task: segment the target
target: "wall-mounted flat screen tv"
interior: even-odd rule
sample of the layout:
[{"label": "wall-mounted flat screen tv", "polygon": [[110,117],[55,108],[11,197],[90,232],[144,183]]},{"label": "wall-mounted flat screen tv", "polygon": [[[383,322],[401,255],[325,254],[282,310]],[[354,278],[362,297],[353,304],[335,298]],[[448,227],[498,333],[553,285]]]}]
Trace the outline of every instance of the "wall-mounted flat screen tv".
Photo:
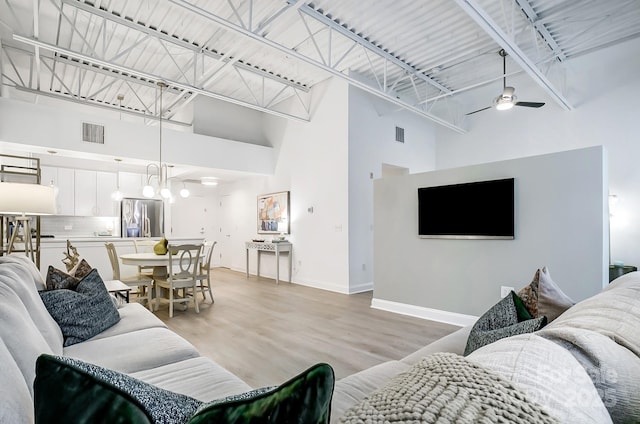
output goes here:
[{"label": "wall-mounted flat screen tv", "polygon": [[514,178],[439,186],[418,188],[418,225],[419,237],[424,238],[483,239],[514,239]]}]

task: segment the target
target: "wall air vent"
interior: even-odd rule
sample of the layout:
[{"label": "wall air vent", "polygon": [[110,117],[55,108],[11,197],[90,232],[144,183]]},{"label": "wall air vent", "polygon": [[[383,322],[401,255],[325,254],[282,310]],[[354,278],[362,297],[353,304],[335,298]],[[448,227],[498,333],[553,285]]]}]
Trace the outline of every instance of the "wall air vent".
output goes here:
[{"label": "wall air vent", "polygon": [[82,127],[82,140],[85,142],[100,144],[104,144],[104,126],[102,125],[87,123],[83,122]]},{"label": "wall air vent", "polygon": [[398,142],[404,143],[405,142],[404,133],[404,128],[403,128],[396,126],[395,136],[395,140]]}]

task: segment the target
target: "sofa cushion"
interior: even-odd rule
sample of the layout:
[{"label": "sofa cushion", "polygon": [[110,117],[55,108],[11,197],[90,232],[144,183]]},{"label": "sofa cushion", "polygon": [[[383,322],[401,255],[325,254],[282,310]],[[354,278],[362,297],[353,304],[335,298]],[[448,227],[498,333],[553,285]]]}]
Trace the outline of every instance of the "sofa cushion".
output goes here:
[{"label": "sofa cushion", "polygon": [[0,338],[0,383],[0,419],[0,423],[25,424],[32,424],[34,420],[33,409],[33,404],[31,394],[20,368],[9,351],[3,340]]},{"label": "sofa cushion", "polygon": [[482,346],[492,343],[503,338],[519,334],[529,333],[541,329],[546,323],[546,317],[533,318],[525,307],[521,299],[517,296],[515,292],[511,291],[510,293],[493,306],[479,318],[472,328],[468,338],[464,353],[465,356]]},{"label": "sofa cushion", "polygon": [[401,359],[402,362],[410,365],[414,364],[424,357],[436,352],[448,352],[463,355],[466,346],[467,340],[472,328],[472,324],[468,326],[463,327],[431,343]]},{"label": "sofa cushion", "polygon": [[112,336],[111,337],[91,339],[84,342],[70,346],[64,348],[64,355],[75,358],[124,373],[131,373],[145,370],[200,356],[194,346],[177,334],[165,328],[155,327]]},{"label": "sofa cushion", "polygon": [[612,340],[633,352],[636,356],[640,357],[640,309],[639,305],[640,293],[640,278],[636,277],[632,279],[624,279],[623,283],[607,289],[591,297],[580,302],[568,310],[559,318],[550,324],[550,328],[563,327],[579,328],[594,331],[608,337]]},{"label": "sofa cushion", "polygon": [[534,401],[543,406],[547,412],[563,424],[610,423],[611,419],[587,373],[571,354],[558,345],[535,334],[524,334],[503,339],[480,348],[466,358],[495,372],[514,383]]},{"label": "sofa cushion", "polygon": [[[208,423],[212,422],[231,423],[259,422],[270,423],[296,422],[311,423],[328,423],[334,381],[333,371],[328,364],[319,364],[314,366],[276,388],[258,389],[207,403],[203,403],[191,397],[162,389],[126,375],[75,359],[45,355],[41,355],[36,362],[37,375],[35,383],[35,409],[36,421],[43,421],[54,416],[58,422],[120,422],[189,423]],[[60,403],[60,390],[65,401]]]},{"label": "sofa cushion", "polygon": [[384,385],[391,379],[398,374],[409,369],[409,365],[399,361],[389,361],[374,366],[341,379],[336,382],[332,404],[332,422],[337,422],[338,418],[344,414],[347,410],[363,400],[367,396]]},{"label": "sofa cushion", "polygon": [[560,424],[557,420],[548,414],[545,408],[533,401],[516,386],[506,379],[458,355],[450,353],[436,353],[420,360],[406,371],[397,375],[386,385],[369,396],[363,401],[345,413],[339,422],[348,424],[373,423],[491,423],[506,422],[514,424]]},{"label": "sofa cushion", "polygon": [[166,326],[158,317],[153,314],[144,306],[136,301],[132,303],[127,303],[119,304],[118,311],[120,319],[116,324],[103,331],[88,340],[95,340],[110,337],[131,332],[151,328],[166,328]]},{"label": "sofa cushion", "polygon": [[40,271],[33,261],[28,256],[22,255],[11,255],[0,257],[0,265],[11,264],[21,270],[21,272],[24,277],[21,281],[34,285],[36,291],[43,290],[45,287],[45,282]]},{"label": "sofa cushion", "polygon": [[54,353],[37,326],[30,318],[29,313],[17,294],[5,285],[0,285],[0,297],[2,301],[2,307],[0,307],[0,338],[4,343],[19,368],[27,386],[31,391],[35,375],[34,365],[37,357],[42,353]]},{"label": "sofa cushion", "polygon": [[576,328],[558,326],[542,330],[536,334],[561,346],[571,353],[587,372],[603,403],[607,409],[614,423],[640,423],[640,359],[627,349],[619,345],[609,338],[594,331]]},{"label": "sofa cushion", "polygon": [[164,389],[190,396],[204,402],[208,402],[225,397],[249,391],[251,387],[229,371],[208,358],[202,357],[196,357],[141,371],[130,374],[131,376]]},{"label": "sofa cushion", "polygon": [[101,277],[95,268],[79,282],[74,290],[62,289],[41,291],[40,295],[48,311],[60,327],[64,336],[64,346],[69,346],[88,339],[116,324],[121,319],[117,309],[114,305]]},{"label": "sofa cushion", "polygon": [[54,354],[61,354],[63,347],[63,335],[58,325],[48,312],[36,290],[44,288],[44,282],[35,264],[25,256],[19,255],[0,256],[0,286],[5,287],[12,293],[11,298],[3,299],[7,302],[23,304],[27,313],[23,316],[22,320],[31,320]]},{"label": "sofa cushion", "polygon": [[614,289],[618,287],[624,286],[635,285],[640,279],[640,272],[636,271],[631,272],[621,275],[623,276],[618,277],[605,287],[602,291],[606,291]]},{"label": "sofa cushion", "polygon": [[566,310],[575,304],[560,288],[551,278],[548,268],[544,267],[537,270],[531,283],[518,291],[516,294],[522,298],[526,307],[534,318],[546,316],[548,322],[553,321]]}]

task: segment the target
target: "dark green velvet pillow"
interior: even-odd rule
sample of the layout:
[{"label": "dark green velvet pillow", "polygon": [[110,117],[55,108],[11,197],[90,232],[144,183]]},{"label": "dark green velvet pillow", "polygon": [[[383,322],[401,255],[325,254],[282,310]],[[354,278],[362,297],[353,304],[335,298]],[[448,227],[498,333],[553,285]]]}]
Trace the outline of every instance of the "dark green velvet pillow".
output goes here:
[{"label": "dark green velvet pillow", "polygon": [[188,424],[222,423],[229,424],[254,423],[276,424],[281,423],[318,424],[329,424],[330,414],[330,408],[335,379],[333,369],[327,364],[317,364],[304,372],[275,388],[265,391],[260,390],[243,395],[230,397],[219,401],[215,401],[202,405],[190,420]]},{"label": "dark green velvet pillow", "polygon": [[525,306],[521,298],[512,290],[509,295],[506,296],[482,315],[474,325],[469,335],[464,353],[465,356],[477,349],[483,346],[504,338],[519,334],[529,333],[540,329],[546,325],[547,321],[546,317],[533,318]]},{"label": "dark green velvet pillow", "polygon": [[261,389],[207,403],[202,402],[188,396],[164,390],[126,375],[75,359],[43,354],[37,360],[34,387],[35,418],[38,423],[54,422],[121,423],[321,423],[328,423],[334,383],[334,372],[328,364],[318,364],[278,387]]},{"label": "dark green velvet pillow", "polygon": [[150,423],[154,422],[139,401],[130,394],[120,389],[82,368],[74,365],[80,361],[43,354],[36,360],[36,377],[34,383],[34,394],[35,422],[40,423]]}]

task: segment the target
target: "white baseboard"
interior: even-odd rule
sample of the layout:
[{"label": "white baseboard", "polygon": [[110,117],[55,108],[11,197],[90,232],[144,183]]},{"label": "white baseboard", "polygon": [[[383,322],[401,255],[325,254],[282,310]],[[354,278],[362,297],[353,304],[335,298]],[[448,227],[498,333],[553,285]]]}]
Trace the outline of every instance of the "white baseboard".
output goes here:
[{"label": "white baseboard", "polygon": [[429,320],[451,324],[461,326],[465,326],[472,325],[479,317],[440,310],[401,303],[373,298],[371,304],[372,308],[378,309],[401,314]]},{"label": "white baseboard", "polygon": [[[320,289],[343,294],[352,294],[366,291],[373,290],[373,283],[362,284],[354,289],[347,289],[343,286],[314,280],[303,280],[297,279],[291,281],[291,284],[296,284],[308,287]],[[239,272],[246,273],[246,269],[233,267],[232,270]],[[268,278],[275,278],[275,276],[265,275],[261,275],[261,277]],[[250,272],[250,277],[256,277],[256,275]],[[288,281],[280,279],[280,282],[288,283]]]},{"label": "white baseboard", "polygon": [[363,283],[355,286],[349,287],[349,294],[355,294],[364,292],[371,291],[375,288],[373,282],[366,282],[368,283]]}]

